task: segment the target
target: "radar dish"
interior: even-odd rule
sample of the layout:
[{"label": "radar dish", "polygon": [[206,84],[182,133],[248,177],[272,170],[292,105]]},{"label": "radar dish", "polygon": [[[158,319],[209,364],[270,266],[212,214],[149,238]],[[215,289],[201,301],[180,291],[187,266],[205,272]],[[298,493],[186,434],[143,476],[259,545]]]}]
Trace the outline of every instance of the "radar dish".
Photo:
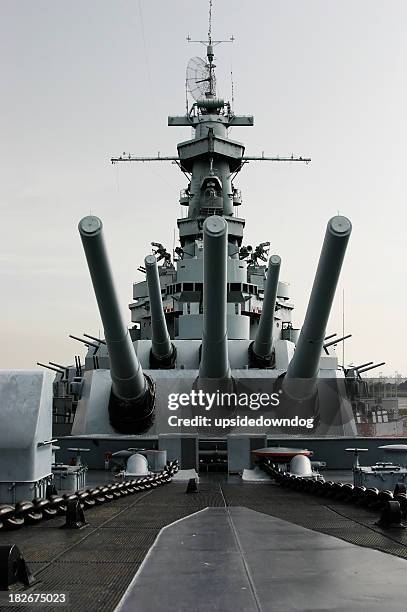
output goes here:
[{"label": "radar dish", "polygon": [[[216,83],[216,79],[212,70],[212,76],[211,78],[211,73],[209,65],[205,60],[199,57],[194,57],[189,60],[186,71],[186,80],[187,88],[189,92],[195,100],[205,97],[205,94],[211,91],[215,93]],[[212,78],[212,88],[210,82]]]}]

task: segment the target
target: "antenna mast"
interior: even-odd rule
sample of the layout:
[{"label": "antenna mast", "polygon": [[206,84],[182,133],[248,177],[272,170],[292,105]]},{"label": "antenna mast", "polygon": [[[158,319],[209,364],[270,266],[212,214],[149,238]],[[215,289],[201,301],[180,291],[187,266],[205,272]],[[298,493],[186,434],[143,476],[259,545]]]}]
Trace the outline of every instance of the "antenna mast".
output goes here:
[{"label": "antenna mast", "polygon": [[232,68],[230,73],[231,77],[231,110],[233,113],[234,109],[234,88],[233,73]]},{"label": "antenna mast", "polygon": [[214,55],[213,47],[221,43],[228,42],[232,42],[236,39],[232,36],[227,40],[212,40],[212,6],[213,8],[212,0],[209,0],[209,8],[208,31],[208,38],[206,41],[200,40],[192,40],[188,34],[187,39],[188,42],[197,42],[206,46],[208,63],[207,65],[208,77],[200,79],[196,83],[207,81],[209,85],[209,89],[205,92],[205,96],[207,99],[211,99],[215,98],[216,90],[215,92],[216,80],[214,70],[217,66],[213,63]]},{"label": "antenna mast", "polygon": [[211,43],[211,38],[212,20],[212,0],[209,0],[209,20],[208,35],[208,39],[210,45]]},{"label": "antenna mast", "polygon": [[[235,116],[233,111],[234,99],[234,91],[233,74],[231,70],[232,88],[232,105],[216,98],[216,82],[214,58],[214,46],[223,43],[234,42],[235,38],[232,34],[229,39],[214,40],[212,36],[212,22],[213,0],[209,0],[208,27],[207,40],[193,40],[188,34],[186,41],[203,44],[206,48],[207,62],[202,58],[198,57],[191,58],[188,63],[186,77],[186,115],[181,117],[176,116],[168,118],[168,125],[179,126],[189,126],[196,127],[198,120],[198,115],[204,108],[204,112],[214,112],[224,117],[224,124],[227,128],[235,126],[253,126],[253,116]],[[121,162],[138,162],[169,161],[178,166],[190,181],[191,169],[185,165],[185,160],[179,156],[135,156],[129,153],[123,153],[122,155],[111,158],[111,163],[115,164]],[[263,152],[261,156],[242,156],[233,171],[234,176],[240,171],[244,164],[254,161],[302,162],[308,163],[312,160],[308,157],[280,156],[266,157]],[[188,113],[188,91],[196,101]]]}]

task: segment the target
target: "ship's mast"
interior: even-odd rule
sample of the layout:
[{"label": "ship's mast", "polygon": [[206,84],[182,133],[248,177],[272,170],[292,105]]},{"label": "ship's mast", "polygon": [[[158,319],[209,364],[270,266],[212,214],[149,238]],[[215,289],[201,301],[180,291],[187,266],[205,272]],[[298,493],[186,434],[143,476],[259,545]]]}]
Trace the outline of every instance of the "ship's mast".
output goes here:
[{"label": "ship's mast", "polygon": [[237,257],[243,236],[244,220],[237,217],[235,211],[241,203],[241,193],[233,186],[233,181],[244,165],[252,161],[308,162],[311,158],[301,157],[259,156],[246,156],[244,145],[228,138],[228,129],[233,126],[253,126],[254,122],[253,116],[234,114],[229,103],[218,97],[216,93],[215,59],[214,47],[222,43],[235,41],[233,35],[227,40],[216,40],[212,34],[212,0],[209,1],[209,19],[207,40],[193,40],[188,36],[187,41],[202,44],[206,47],[206,60],[196,57],[191,59],[187,68],[187,88],[195,101],[185,115],[168,117],[168,126],[193,127],[194,138],[177,144],[178,156],[144,156],[140,157],[127,154],[110,159],[112,163],[132,162],[170,161],[177,164],[188,180],[188,186],[181,192],[180,205],[187,207],[187,217],[178,220],[183,257],[196,257],[195,240],[202,240],[202,228],[205,218],[213,214],[225,217],[228,223],[228,231],[230,255]]},{"label": "ship's mast", "polygon": [[208,82],[208,89],[205,93],[206,98],[216,98],[216,87],[215,70],[216,66],[213,62],[214,58],[214,46],[224,43],[232,42],[236,39],[232,36],[226,40],[213,40],[212,35],[212,0],[209,0],[209,9],[208,32],[208,40],[192,40],[188,34],[187,41],[203,44],[206,48],[206,52],[208,63],[206,67],[208,73],[207,77],[199,80],[197,80],[197,84],[205,82]]},{"label": "ship's mast", "polygon": [[[209,0],[208,23],[208,35],[207,40],[193,40],[188,34],[187,41],[202,44],[206,47],[207,62],[206,67],[207,73],[205,77],[196,79],[196,84],[208,83],[208,87],[204,94],[206,99],[216,99],[216,85],[214,57],[214,47],[222,43],[234,42],[235,38],[232,34],[228,39],[214,40],[212,36],[212,18],[213,0]],[[121,162],[137,162],[170,161],[178,165],[183,172],[185,172],[179,156],[161,156],[159,152],[157,156],[137,156],[124,152],[122,155],[110,158],[112,165]],[[283,156],[265,156],[263,151],[262,156],[242,156],[240,168],[246,163],[250,161],[304,162],[307,163],[311,161],[309,157]],[[236,117],[233,113],[229,104],[227,101],[226,106],[229,113],[229,122],[227,127],[247,125],[254,125],[253,117],[249,116]],[[185,117],[169,117],[168,125],[187,126],[194,124],[190,117],[196,110],[197,104],[195,103]]]}]

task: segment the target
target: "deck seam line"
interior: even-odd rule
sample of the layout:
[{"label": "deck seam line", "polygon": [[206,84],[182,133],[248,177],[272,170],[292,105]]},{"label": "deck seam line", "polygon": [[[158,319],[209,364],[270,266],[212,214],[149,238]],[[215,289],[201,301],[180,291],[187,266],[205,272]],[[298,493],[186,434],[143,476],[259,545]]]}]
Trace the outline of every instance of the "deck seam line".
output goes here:
[{"label": "deck seam line", "polygon": [[232,532],[234,536],[235,540],[243,565],[250,588],[256,607],[258,612],[263,612],[263,608],[262,608],[250,570],[245,558],[243,549],[239,538],[228,506],[222,488],[221,483],[219,483],[220,492],[224,503],[227,516]]},{"label": "deck seam line", "polygon": [[175,524],[183,521],[197,514],[202,513],[208,510],[208,507],[206,507],[183,517],[162,527],[157,534],[157,536],[152,545],[147,552],[145,556],[123,594],[116,607],[114,612],[119,612],[125,604],[131,592],[134,588],[144,568],[147,563],[148,558],[152,555],[158,544],[159,538],[164,531],[171,527]]}]

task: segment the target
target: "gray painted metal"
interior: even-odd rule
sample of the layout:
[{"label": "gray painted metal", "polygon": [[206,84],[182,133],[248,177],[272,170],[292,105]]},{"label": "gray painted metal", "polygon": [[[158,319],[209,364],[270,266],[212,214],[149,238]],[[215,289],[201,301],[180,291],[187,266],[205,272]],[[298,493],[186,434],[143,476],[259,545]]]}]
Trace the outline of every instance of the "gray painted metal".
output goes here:
[{"label": "gray painted metal", "polygon": [[297,378],[312,379],[317,375],[320,357],[323,346],[326,328],[339,276],[352,227],[348,218],[338,215],[329,220],[323,245],[304,322],[293,358],[287,370],[287,378]]},{"label": "gray painted metal", "polygon": [[[189,378],[189,384],[209,385],[224,382],[229,388],[238,378],[250,379],[267,377],[273,379],[286,374],[299,335],[292,327],[292,304],[287,284],[275,281],[266,287],[264,282],[267,257],[255,255],[260,245],[255,246],[249,259],[244,254],[244,219],[237,215],[236,208],[242,204],[241,192],[234,185],[235,178],[246,161],[244,144],[227,138],[230,125],[253,125],[253,118],[235,117],[227,104],[222,106],[212,98],[193,107],[186,117],[169,118],[169,125],[190,125],[193,132],[191,139],[178,144],[178,162],[181,170],[191,176],[188,185],[180,192],[180,201],[187,215],[177,221],[180,245],[173,263],[168,257],[161,264],[158,256],[158,277],[155,263],[153,274],[146,270],[151,278],[135,283],[131,310],[134,327],[131,332],[137,357],[136,368],[140,388],[144,390],[142,368],[149,386],[154,387],[149,397],[154,398],[156,418],[147,435],[161,434],[160,425],[166,406],[167,383]],[[97,339],[84,341],[90,346],[85,362],[82,385],[72,433],[94,435],[128,434],[112,422],[111,413],[117,414],[120,410],[112,407],[110,365],[113,373],[118,364],[125,368],[131,351],[128,340],[126,351],[105,346]],[[312,356],[320,364],[319,378],[343,378],[336,356],[321,355],[326,324],[319,315],[328,309],[331,276],[335,274],[337,254],[331,244],[325,261],[320,264],[320,279],[314,305],[314,325],[318,328],[317,343]],[[329,401],[329,409],[324,412],[323,391],[318,387],[319,427],[333,435],[346,432],[351,415],[344,405],[337,405],[338,425],[334,424],[329,413],[336,410]],[[127,331],[121,321],[118,339],[109,332],[107,324],[113,325],[119,310],[116,301],[113,310],[103,287],[98,305],[106,311],[106,340],[122,340]],[[95,283],[111,284],[110,271],[107,279],[99,254],[93,261]],[[341,216],[330,222],[334,243],[336,233],[341,234]],[[118,375],[121,385],[134,384],[133,372]],[[123,155],[123,161],[144,161],[150,159]],[[127,398],[133,391],[122,392],[120,397]],[[309,158],[284,158],[306,162]],[[277,299],[272,284],[277,284]],[[302,357],[307,363],[309,354]]]},{"label": "gray painted metal", "polygon": [[270,356],[273,348],[273,332],[274,316],[281,259],[278,255],[272,255],[269,260],[269,264],[265,289],[263,306],[255,341],[253,346],[253,350],[255,354],[261,357],[266,358]]},{"label": "gray painted metal", "polygon": [[202,350],[199,374],[200,378],[226,378],[230,376],[230,370],[228,354],[227,325],[227,281],[227,223],[223,217],[213,215],[205,220],[203,227],[204,247],[203,311],[204,315],[202,341]]},{"label": "gray painted metal", "polygon": [[153,255],[147,255],[145,259],[146,278],[147,282],[150,302],[151,324],[152,332],[152,352],[157,359],[164,359],[170,357],[173,351],[167,327],[162,303],[160,282],[156,257]]},{"label": "gray painted metal", "polygon": [[405,609],[405,582],[406,560],[355,545],[338,538],[301,527],[290,522],[242,507],[217,508],[205,509],[164,528],[127,590],[116,610],[121,612],[165,610],[169,612],[206,612],[210,610],[257,612],[302,612],[306,610],[334,610],[338,612],[391,609],[400,612]]},{"label": "gray painted metal", "polygon": [[52,448],[52,419],[53,373],[39,370],[0,370],[0,499],[0,503],[14,504],[22,500],[31,500],[38,496],[44,496],[46,485],[51,482]]},{"label": "gray painted metal", "polygon": [[[94,436],[72,436],[59,439],[58,444],[61,448],[56,453],[58,462],[67,463],[73,455],[66,449],[74,445],[88,447],[92,450],[86,454],[86,462],[90,469],[104,469],[104,453],[118,451],[128,447],[140,445],[140,448],[152,448],[158,443],[160,449],[168,448],[168,459],[181,458],[181,452],[171,453],[164,440],[173,438],[175,446],[180,437],[175,434],[160,436],[145,436],[138,438],[136,445],[134,437],[117,435],[98,437],[99,442],[97,447],[93,443]],[[270,446],[286,446],[290,443],[302,448],[308,448],[313,451],[312,461],[326,461],[328,470],[325,475],[327,480],[334,479],[329,476],[329,470],[352,470],[353,457],[345,451],[347,447],[355,444],[355,438],[342,436],[334,438],[308,437],[295,437],[295,443],[293,438],[272,436],[268,438]],[[368,447],[369,451],[363,456],[363,465],[372,465],[378,461],[388,461],[389,457],[380,446],[389,443],[407,442],[407,438],[391,437],[358,437],[357,444],[363,447]],[[226,439],[237,439],[242,438],[237,434],[233,434]],[[237,458],[237,449],[235,454]]]},{"label": "gray painted metal", "polygon": [[102,234],[102,222],[98,217],[88,216],[79,221],[79,229],[104,329],[110,360],[110,369],[113,391],[116,396],[125,399],[137,399],[146,393],[146,385],[141,366],[134,350],[128,329],[123,322]]}]

